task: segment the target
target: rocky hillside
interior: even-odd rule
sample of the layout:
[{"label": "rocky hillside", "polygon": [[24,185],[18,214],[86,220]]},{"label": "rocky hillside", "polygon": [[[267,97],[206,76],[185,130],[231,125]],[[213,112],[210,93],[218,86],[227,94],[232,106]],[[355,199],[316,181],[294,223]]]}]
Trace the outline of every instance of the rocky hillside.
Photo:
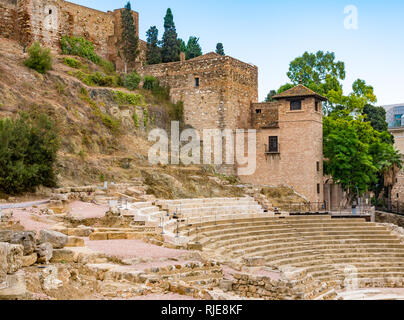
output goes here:
[{"label": "rocky hillside", "polygon": [[[169,198],[178,197],[207,196],[232,196],[242,194],[240,190],[228,184],[228,180],[216,177],[204,168],[196,167],[190,168],[176,167],[178,168],[150,167],[147,158],[149,144],[146,132],[155,126],[166,128],[169,123],[172,105],[169,101],[165,101],[152,95],[150,91],[142,89],[130,91],[120,87],[102,87],[94,85],[89,86],[85,78],[85,74],[92,74],[101,71],[100,67],[82,58],[53,55],[53,69],[44,75],[26,67],[23,62],[27,55],[21,46],[12,41],[0,38],[0,117],[14,117],[21,111],[31,113],[44,112],[56,122],[62,142],[58,157],[58,182],[60,186],[69,186],[99,183],[106,180],[123,182],[141,179],[150,187],[149,193]],[[66,58],[73,58],[79,62],[80,68],[69,66],[66,62]]]}]

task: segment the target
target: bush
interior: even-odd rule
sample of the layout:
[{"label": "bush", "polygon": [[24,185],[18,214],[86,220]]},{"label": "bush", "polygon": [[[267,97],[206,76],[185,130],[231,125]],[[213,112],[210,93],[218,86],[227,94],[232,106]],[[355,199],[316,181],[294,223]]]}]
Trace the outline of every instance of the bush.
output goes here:
[{"label": "bush", "polygon": [[124,85],[127,89],[132,90],[138,89],[141,78],[136,72],[133,72],[126,75],[125,76],[124,81]]},{"label": "bush", "polygon": [[69,66],[73,68],[80,69],[82,66],[81,62],[73,58],[69,57],[65,57],[64,59],[64,63]]},{"label": "bush", "polygon": [[81,71],[78,71],[76,72],[69,73],[74,76],[80,80],[84,83],[89,86],[115,87],[119,86],[121,81],[119,75],[106,75],[102,73],[98,72],[93,73],[89,74],[86,73]]},{"label": "bush", "polygon": [[143,88],[150,91],[154,88],[159,85],[159,83],[157,79],[155,77],[146,75],[143,81],[144,81]]},{"label": "bush", "polygon": [[44,74],[45,73],[52,68],[52,59],[51,55],[50,50],[49,48],[42,48],[38,41],[33,44],[33,45],[28,48],[29,58],[24,62],[26,66],[35,70],[40,73]]},{"label": "bush", "polygon": [[87,59],[102,67],[106,73],[110,73],[114,72],[115,68],[113,64],[109,61],[103,59],[95,53],[94,46],[92,42],[87,40],[82,37],[74,37],[62,36],[60,43],[61,43],[61,49],[63,54],[72,55],[76,55]]},{"label": "bush", "polygon": [[144,106],[145,104],[144,97],[140,94],[131,94],[120,91],[115,91],[114,94],[114,100],[120,105],[127,105],[140,106]]},{"label": "bush", "polygon": [[171,109],[169,113],[172,119],[178,121],[183,122],[184,120],[184,103],[181,101],[179,101],[175,104],[173,103],[170,105]]},{"label": "bush", "polygon": [[59,145],[59,139],[54,124],[45,114],[41,114],[31,117],[24,113],[14,120],[6,118],[0,120],[0,191],[9,194],[18,194],[29,191],[34,192],[37,186],[43,185],[47,187],[54,187],[56,183],[56,175],[54,170],[54,166]]}]

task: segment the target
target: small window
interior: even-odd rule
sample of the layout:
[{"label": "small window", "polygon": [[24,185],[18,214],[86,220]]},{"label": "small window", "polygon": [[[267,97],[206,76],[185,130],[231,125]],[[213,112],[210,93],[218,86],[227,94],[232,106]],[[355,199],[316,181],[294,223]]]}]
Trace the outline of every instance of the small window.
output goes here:
[{"label": "small window", "polygon": [[320,184],[317,184],[317,192],[319,195],[321,190],[320,189]]},{"label": "small window", "polygon": [[301,100],[293,100],[295,101],[291,101],[290,104],[290,110],[292,111],[299,110],[303,109],[301,107]]},{"label": "small window", "polygon": [[52,14],[52,9],[49,9],[49,14]]},{"label": "small window", "polygon": [[399,198],[399,194],[397,192],[397,198]]},{"label": "small window", "polygon": [[320,162],[317,162],[317,172],[320,172]]},{"label": "small window", "polygon": [[315,103],[315,111],[318,112],[319,110],[319,103],[317,100]]},{"label": "small window", "polygon": [[199,87],[200,83],[200,79],[199,78],[195,78],[195,87]]},{"label": "small window", "polygon": [[271,153],[277,153],[279,152],[278,137],[276,136],[270,136],[269,139],[269,145],[268,152]]},{"label": "small window", "polygon": [[262,114],[262,109],[256,109],[256,114]]}]

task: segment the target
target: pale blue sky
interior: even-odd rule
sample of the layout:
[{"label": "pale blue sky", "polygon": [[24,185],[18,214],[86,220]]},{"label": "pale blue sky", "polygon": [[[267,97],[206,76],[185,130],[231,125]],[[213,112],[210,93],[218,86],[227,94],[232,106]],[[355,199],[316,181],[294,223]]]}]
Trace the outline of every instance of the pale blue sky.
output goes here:
[{"label": "pale blue sky", "polygon": [[[145,40],[145,33],[150,26],[156,25],[162,36],[163,28],[163,20],[167,7],[172,9],[178,33],[186,42],[191,35],[198,36],[204,53],[214,51],[217,42],[223,42],[226,54],[230,55],[243,61],[255,64],[259,67],[259,86],[260,100],[264,99],[268,91],[277,88],[288,81],[286,74],[291,60],[307,51],[314,52],[319,50],[335,52],[337,59],[346,62],[347,75],[344,85],[345,93],[349,92],[353,81],[359,78],[374,86],[379,105],[399,103],[404,102],[404,84],[403,80],[404,70],[404,0],[336,0],[332,1],[316,0],[285,0],[281,1],[261,0],[205,0],[201,1],[171,0],[132,0],[132,9],[140,13],[140,38]],[[123,7],[127,1],[87,0],[70,0],[72,2],[105,11]],[[344,25],[344,8],[348,5],[355,5],[358,9],[358,30],[345,30]]]}]

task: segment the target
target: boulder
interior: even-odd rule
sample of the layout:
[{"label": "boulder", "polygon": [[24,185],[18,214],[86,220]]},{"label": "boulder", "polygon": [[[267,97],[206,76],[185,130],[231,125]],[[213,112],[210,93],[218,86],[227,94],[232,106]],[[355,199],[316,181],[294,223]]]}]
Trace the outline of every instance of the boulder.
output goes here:
[{"label": "boulder", "polygon": [[38,258],[38,257],[37,253],[32,253],[32,254],[25,256],[22,257],[22,266],[24,267],[28,267],[33,265],[37,262]]},{"label": "boulder", "polygon": [[36,233],[34,232],[27,232],[23,231],[21,232],[17,232],[13,233],[10,243],[15,244],[19,244],[23,246],[24,250],[24,255],[29,255],[33,253],[35,249],[36,243]]},{"label": "boulder", "polygon": [[68,238],[68,243],[67,241],[66,247],[84,247],[85,245],[84,239],[78,237],[74,237],[70,236]]},{"label": "boulder", "polygon": [[2,286],[0,282],[0,300],[24,299],[26,296],[27,291],[26,286],[25,273],[21,270],[12,275],[7,275],[6,278],[5,284],[8,284],[3,286]]},{"label": "boulder", "polygon": [[56,231],[48,230],[41,230],[39,236],[39,243],[44,243],[48,242],[51,243],[54,249],[59,249],[63,248],[66,244],[68,240],[68,236],[62,233]]},{"label": "boulder", "polygon": [[9,230],[0,230],[0,242],[10,242],[13,234],[13,231]]},{"label": "boulder", "polygon": [[12,274],[19,270],[22,266],[23,248],[21,245],[10,244],[1,242],[0,245],[0,273]]},{"label": "boulder", "polygon": [[36,248],[36,252],[38,255],[38,263],[47,264],[51,259],[53,255],[53,247],[51,243],[47,242],[41,244]]}]

